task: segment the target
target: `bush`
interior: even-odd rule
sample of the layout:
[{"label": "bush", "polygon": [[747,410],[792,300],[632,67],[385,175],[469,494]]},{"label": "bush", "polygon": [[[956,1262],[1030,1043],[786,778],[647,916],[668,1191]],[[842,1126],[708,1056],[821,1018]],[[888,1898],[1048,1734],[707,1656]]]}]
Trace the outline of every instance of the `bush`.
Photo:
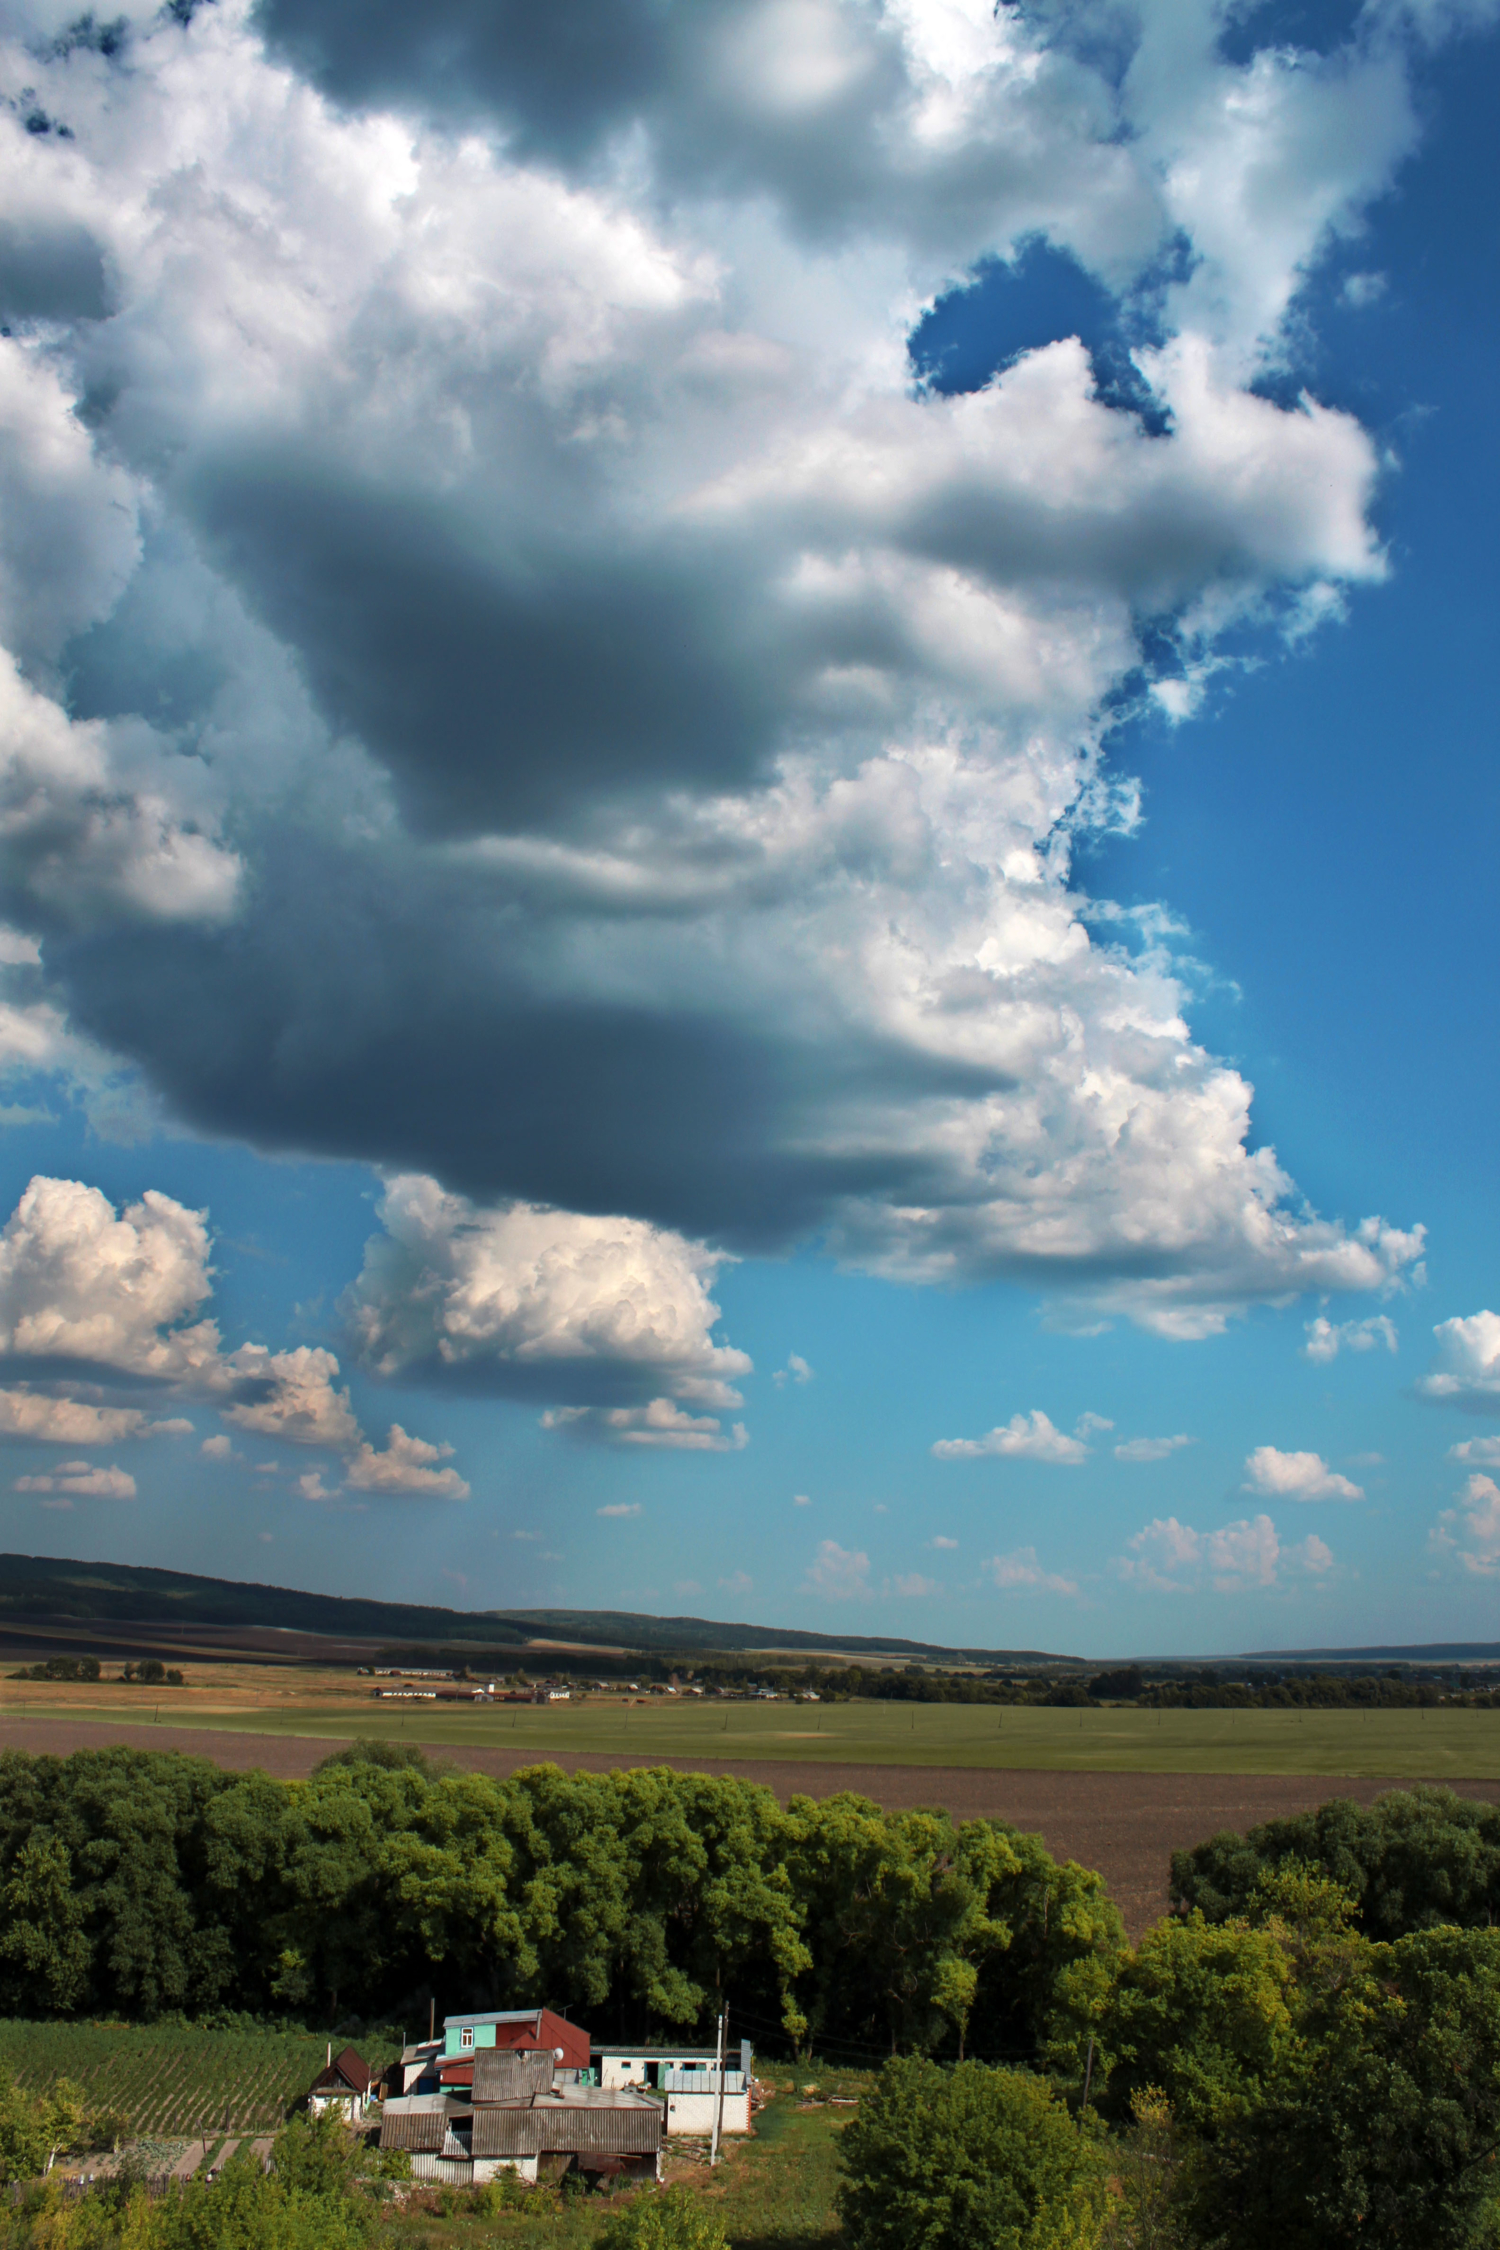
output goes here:
[{"label": "bush", "polygon": [[1044,2081],[1028,2073],[965,2062],[950,2071],[931,2063],[899,2060],[889,2063],[842,2138],[841,2158],[846,2176],[836,2198],[851,2250],[1075,2250],[1098,2240],[1092,2207],[1097,2176],[1092,2150],[1073,2118]]},{"label": "bush", "polygon": [[609,2222],[598,2238],[598,2250],[729,2250],[722,2221],[701,2204],[689,2186],[647,2190],[609,2214]]},{"label": "bush", "polygon": [[722,2222],[688,2189],[680,2186],[661,2191],[647,2191],[635,2196],[612,2213],[599,2239],[599,2250],[728,2250]]}]

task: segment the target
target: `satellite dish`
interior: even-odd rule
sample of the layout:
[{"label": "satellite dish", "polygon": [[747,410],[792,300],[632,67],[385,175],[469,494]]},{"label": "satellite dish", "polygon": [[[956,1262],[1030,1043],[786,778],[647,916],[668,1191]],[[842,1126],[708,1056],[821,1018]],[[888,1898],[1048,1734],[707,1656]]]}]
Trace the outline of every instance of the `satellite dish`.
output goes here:
[{"label": "satellite dish", "polygon": [[553,2052],[555,2060],[560,2064],[564,2059],[564,2049],[560,2046],[554,2048]]}]

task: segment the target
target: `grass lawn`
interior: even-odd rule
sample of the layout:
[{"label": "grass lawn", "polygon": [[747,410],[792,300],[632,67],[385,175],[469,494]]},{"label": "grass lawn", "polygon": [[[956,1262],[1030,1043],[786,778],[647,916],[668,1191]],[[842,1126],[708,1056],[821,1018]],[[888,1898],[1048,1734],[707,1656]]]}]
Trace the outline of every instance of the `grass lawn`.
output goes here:
[{"label": "grass lawn", "polygon": [[[1500,1712],[1467,1710],[1283,1712],[1003,1709],[962,1705],[710,1703],[588,1701],[551,1707],[393,1706],[352,1698],[315,1704],[201,1703],[181,1720],[197,1727],[317,1737],[368,1734],[429,1745],[513,1750],[539,1760],[558,1752],[591,1753],[632,1765],[660,1758],[1017,1769],[1281,1774],[1482,1779],[1500,1777]],[[119,1706],[86,1701],[75,1692],[65,1698],[26,1696],[29,1714],[119,1722]],[[21,1715],[21,1699],[11,1688],[0,1711]]]}]

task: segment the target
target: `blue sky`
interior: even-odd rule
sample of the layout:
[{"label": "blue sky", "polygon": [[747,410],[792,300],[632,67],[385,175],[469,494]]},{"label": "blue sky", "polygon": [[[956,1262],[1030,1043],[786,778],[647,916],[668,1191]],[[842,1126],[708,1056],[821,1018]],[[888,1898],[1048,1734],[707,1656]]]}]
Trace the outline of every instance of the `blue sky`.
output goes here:
[{"label": "blue sky", "polygon": [[4,15],[0,283],[0,737],[1,1483],[5,1546],[468,1605],[619,1606],[1093,1655],[1491,1637],[1500,1534],[1493,920],[1497,46],[1485,11],[1153,9],[1104,17],[830,0],[619,12],[619,43],[580,81],[526,13],[443,0],[444,40],[414,47],[405,11],[375,9],[355,39],[329,0],[141,19],[112,51],[41,2]]}]

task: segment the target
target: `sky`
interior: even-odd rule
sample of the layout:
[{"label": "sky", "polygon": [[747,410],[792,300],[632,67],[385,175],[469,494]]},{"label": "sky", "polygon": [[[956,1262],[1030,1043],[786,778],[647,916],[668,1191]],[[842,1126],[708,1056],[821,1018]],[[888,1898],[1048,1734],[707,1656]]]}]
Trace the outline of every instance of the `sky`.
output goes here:
[{"label": "sky", "polygon": [[188,0],[111,19],[50,0],[3,0],[0,57],[0,1547],[468,1607],[610,1607],[1097,1657],[1500,1638],[1500,1205],[1494,920],[1500,50],[1494,0],[991,5],[985,0],[515,0]]}]

